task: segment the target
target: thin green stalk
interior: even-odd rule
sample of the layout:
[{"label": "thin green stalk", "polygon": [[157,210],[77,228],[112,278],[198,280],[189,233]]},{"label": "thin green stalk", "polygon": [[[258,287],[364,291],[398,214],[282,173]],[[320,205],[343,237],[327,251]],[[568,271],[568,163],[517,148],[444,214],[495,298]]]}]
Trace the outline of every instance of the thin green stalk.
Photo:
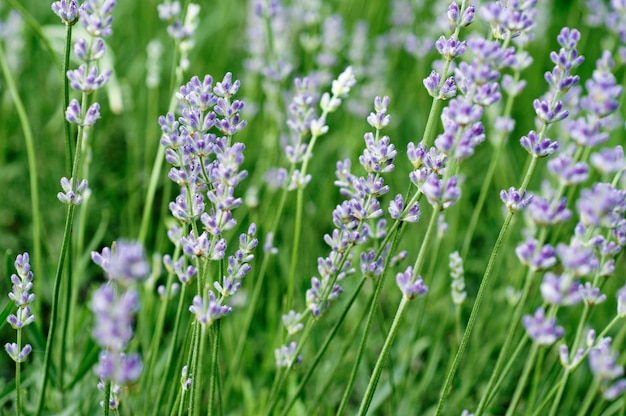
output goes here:
[{"label": "thin green stalk", "polygon": [[596,395],[600,382],[596,377],[589,387],[577,414],[579,416],[585,416],[590,414],[589,411]]},{"label": "thin green stalk", "polygon": [[[374,317],[375,312],[378,308],[379,299],[388,266],[391,259],[391,255],[388,255],[384,265],[383,272],[379,278],[374,291],[370,305],[365,327],[354,363],[351,374],[343,395],[337,414],[339,415],[344,414],[356,377],[369,336],[370,331]],[[400,232],[399,231],[395,233],[390,253],[394,253],[399,241]]]},{"label": "thin green stalk", "polygon": [[[162,342],[162,336],[165,324],[167,311],[170,301],[172,284],[174,280],[174,272],[172,271],[167,277],[165,298],[162,302],[154,329],[154,334],[147,357],[146,368],[142,375],[142,379],[140,385],[144,386],[145,391],[148,393],[145,398],[143,412],[144,416],[148,414],[148,407],[154,405],[150,398],[150,394],[152,390],[152,374],[158,354],[159,347]],[[180,327],[181,304],[184,302],[187,284],[183,284],[180,295],[179,302],[172,340],[172,344],[170,352],[164,372],[163,382],[166,380],[169,373],[172,360],[172,356],[177,340]],[[158,412],[159,406],[161,402],[164,385],[162,384],[157,397],[157,406],[153,407],[153,412]],[[181,250],[181,246],[177,244],[173,256],[173,262],[179,258]]]},{"label": "thin green stalk", "polygon": [[522,394],[526,386],[526,383],[535,364],[535,358],[538,352],[539,348],[539,344],[533,343],[531,347],[530,353],[527,355],[526,362],[524,369],[518,383],[511,402],[508,406],[506,416],[510,416],[513,415],[519,403]]},{"label": "thin green stalk", "polygon": [[[171,343],[169,352],[161,379],[161,383],[158,391],[156,404],[153,408],[153,415],[158,415],[165,391],[165,387],[170,381],[169,379],[174,356],[177,352],[176,345],[179,336],[183,309],[186,303],[185,298],[186,290],[188,285],[183,283],[180,295],[175,320],[173,332],[171,338]],[[158,337],[155,335],[153,339],[153,345],[151,346],[149,362],[153,367],[156,354],[158,351],[158,345],[161,341],[161,337],[164,320],[164,313],[165,307],[162,307],[159,313],[159,317],[156,326],[157,332],[161,327],[161,331]],[[146,400],[143,414],[148,414],[147,409],[148,403],[153,404],[150,400]],[[151,377],[148,377],[146,381],[151,387]],[[146,388],[147,393],[151,391],[151,388]],[[151,371],[150,367],[147,366],[146,371]],[[171,282],[168,282],[168,287],[171,287]]]},{"label": "thin green stalk", "polygon": [[[557,392],[556,397],[551,407],[549,415],[551,416],[555,416],[559,407],[563,393],[567,384],[570,373],[573,370],[568,367],[564,367],[563,370],[560,387]],[[582,336],[582,332],[586,323],[589,313],[590,309],[589,305],[585,301],[583,312],[578,324],[577,330],[574,338],[572,346],[571,351],[577,351],[578,347],[580,341]]]},{"label": "thin green stalk", "polygon": [[211,375],[209,389],[209,402],[207,415],[212,416],[216,407],[216,402],[215,398],[219,375],[218,369],[219,361],[219,345],[221,333],[221,320],[218,320],[213,327],[213,339],[212,352]]},{"label": "thin green stalk", "polygon": [[[449,393],[450,387],[466,348],[485,294],[490,282],[497,257],[513,216],[514,212],[510,211],[506,216],[493,249],[480,285],[462,340],[451,367],[448,372],[440,393],[440,397],[435,414],[437,415],[441,414],[446,399]],[[520,194],[525,192],[536,167],[537,159],[532,157],[519,190]]]},{"label": "thin green stalk", "polygon": [[[148,231],[150,224],[150,216],[153,207],[156,191],[159,181],[165,154],[165,150],[164,146],[159,146],[154,160],[147,191],[142,216],[138,239],[141,244],[145,245]],[[179,42],[177,41],[174,46],[174,51],[172,61],[172,66],[170,80],[170,91],[174,90],[174,85],[180,84],[183,76],[182,71],[176,71],[179,47]],[[173,112],[177,102],[175,92],[172,94],[168,108],[168,112]]]},{"label": "thin green stalk", "polygon": [[[287,415],[287,414],[307,384],[314,371],[321,360],[322,357],[344,321],[351,307],[358,296],[366,279],[362,278],[359,282],[341,315],[336,321],[321,347],[319,347],[316,355],[313,360],[311,365],[304,376],[303,376],[292,397],[282,410],[281,415]],[[336,414],[342,414],[339,410]]]},{"label": "thin green stalk", "polygon": [[[194,383],[197,387],[193,389],[192,399],[194,402],[194,408],[192,413],[189,414],[196,416],[199,416],[201,407],[203,384],[203,377],[204,373],[203,369],[204,359],[204,354],[206,349],[207,337],[208,337],[206,325],[200,325],[199,343],[197,352],[198,356],[197,364],[194,370],[195,377],[194,378]],[[210,388],[213,388],[212,376]],[[211,409],[211,403],[208,408]],[[212,395],[210,392],[210,400]]]},{"label": "thin green stalk", "polygon": [[[16,362],[15,385],[16,387],[16,412],[17,416],[20,416],[21,412],[21,363],[19,359]],[[22,349],[22,328],[17,328],[17,352],[19,353]]]},{"label": "thin green stalk", "polygon": [[[404,295],[398,307],[398,308],[384,344],[379,355],[360,406],[359,415],[365,415],[370,405],[386,360],[391,348],[392,344],[409,301]],[[424,237],[413,269],[413,275],[415,279],[418,276],[425,260],[427,250],[434,235],[440,207],[439,205],[435,205]]]},{"label": "thin green stalk", "polygon": [[110,412],[110,404],[111,384],[112,384],[111,380],[106,380],[105,382],[104,391],[104,395],[103,412],[104,416],[108,416]]},{"label": "thin green stalk", "polygon": [[[42,221],[39,200],[38,172],[34,140],[32,132],[24,105],[21,99],[13,76],[7,62],[3,44],[4,43],[0,42],[0,64],[6,83],[6,85],[11,95],[24,135],[24,141],[26,148],[28,165],[31,202],[33,238],[33,262],[34,270],[40,273],[44,273],[42,261],[42,253],[41,246],[42,242],[41,227]],[[43,293],[41,286],[43,279],[35,279],[34,284],[34,293]],[[41,300],[42,296],[37,296],[35,300],[35,314],[41,314]]]}]

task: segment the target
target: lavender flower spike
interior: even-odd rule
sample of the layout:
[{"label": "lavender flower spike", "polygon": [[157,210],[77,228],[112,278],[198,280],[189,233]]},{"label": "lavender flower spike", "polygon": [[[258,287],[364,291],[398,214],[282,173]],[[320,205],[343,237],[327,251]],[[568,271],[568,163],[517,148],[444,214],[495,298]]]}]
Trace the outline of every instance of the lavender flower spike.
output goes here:
[{"label": "lavender flower spike", "polygon": [[532,195],[527,195],[526,190],[521,193],[513,187],[510,187],[508,191],[502,190],[500,194],[502,200],[507,208],[511,212],[515,212],[524,209],[531,201],[533,197]]},{"label": "lavender flower spike", "polygon": [[414,278],[413,274],[413,268],[409,266],[404,273],[398,273],[396,277],[396,282],[402,293],[404,297],[408,300],[412,300],[418,295],[425,294],[428,290],[427,286],[423,282],[421,275]]},{"label": "lavender flower spike", "polygon": [[564,335],[564,330],[561,326],[556,326],[556,318],[546,319],[544,310],[541,306],[535,312],[534,316],[526,315],[523,318],[523,324],[530,338],[532,338],[537,344],[549,346]]}]

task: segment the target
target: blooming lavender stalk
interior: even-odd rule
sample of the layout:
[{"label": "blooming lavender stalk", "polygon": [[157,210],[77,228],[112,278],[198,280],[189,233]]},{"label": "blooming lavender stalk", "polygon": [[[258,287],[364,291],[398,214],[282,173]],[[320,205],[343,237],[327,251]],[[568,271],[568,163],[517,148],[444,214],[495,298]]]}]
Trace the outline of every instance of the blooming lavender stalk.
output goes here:
[{"label": "blooming lavender stalk", "polygon": [[[532,102],[541,127],[539,133],[538,142],[542,142],[549,125],[565,118],[569,115],[558,98],[580,80],[577,76],[571,75],[570,71],[580,65],[584,59],[576,51],[576,45],[580,37],[580,33],[574,29],[563,28],[557,39],[561,47],[559,53],[553,52],[550,57],[555,64],[554,70],[545,74],[546,80],[550,86],[549,99],[538,99]],[[487,266],[462,340],[441,392],[436,414],[440,414],[452,380],[464,351],[475,322],[477,311],[480,307],[485,289],[490,280],[494,261],[499,251],[503,238],[507,231],[511,220],[515,212],[526,207],[530,201],[526,194],[526,190],[535,169],[538,159],[541,155],[531,153],[532,157],[523,178],[522,183],[519,189],[511,188],[507,191],[502,191],[501,197],[509,211],[504,221]],[[530,364],[534,359],[527,359],[527,365],[523,376],[514,395],[512,403],[509,409],[509,414],[515,410],[530,370]],[[487,393],[480,402],[478,415],[486,403]],[[513,336],[510,330],[504,343],[508,350],[508,340]],[[494,373],[490,382],[489,389],[495,381]],[[503,362],[503,357],[497,365],[496,370]]]},{"label": "blooming lavender stalk", "polygon": [[[234,255],[228,257],[227,274],[214,280],[212,290],[208,282],[209,262],[218,262],[222,271],[227,245],[223,234],[237,224],[232,212],[241,205],[243,199],[234,197],[236,187],[248,174],[242,169],[244,144],[232,141],[233,136],[247,125],[238,112],[245,106],[242,101],[232,99],[239,89],[240,82],[232,79],[232,74],[227,73],[222,80],[213,86],[213,78],[207,74],[202,81],[196,76],[183,86],[176,95],[181,104],[182,116],[177,119],[172,112],[158,119],[163,133],[161,143],[165,149],[165,158],[173,166],[167,176],[180,187],[180,194],[170,204],[170,210],[179,223],[169,231],[176,246],[181,248],[184,255],[197,273],[197,291],[189,311],[194,314],[199,324],[194,327],[196,332],[190,353],[189,366],[189,377],[194,381],[191,385],[191,407],[199,408],[204,346],[206,342],[206,331],[218,320],[233,311],[226,301],[239,290],[243,278],[251,269],[249,264],[254,258],[253,251],[257,245],[255,224],[251,224],[247,232],[240,236],[239,248]],[[211,376],[210,397],[211,408],[215,392],[215,378]],[[217,344],[213,344],[213,370],[217,364]],[[176,255],[167,261],[179,265],[179,260]],[[182,272],[181,266],[175,266]],[[185,274],[177,272],[179,277]]]},{"label": "blooming lavender stalk", "polygon": [[133,335],[134,314],[139,310],[139,294],[135,286],[147,277],[150,271],[143,246],[139,243],[120,240],[111,249],[105,248],[102,253],[92,252],[92,260],[102,268],[109,281],[94,292],[90,306],[96,318],[92,335],[102,349],[95,371],[100,379],[98,389],[104,391],[105,399],[101,404],[106,415],[109,409],[117,410],[120,402],[122,388],[138,379],[143,368],[140,356],[136,353],[126,354],[125,350]]},{"label": "blooming lavender stalk", "polygon": [[[74,55],[82,62],[77,69],[66,71],[69,87],[81,93],[81,100],[71,99],[65,113],[65,118],[69,123],[78,125],[73,161],[68,162],[69,180],[65,176],[61,181],[64,192],[59,194],[59,199],[68,206],[63,241],[56,272],[53,294],[51,318],[46,347],[42,385],[38,401],[37,414],[40,414],[43,408],[51,357],[51,350],[54,343],[58,312],[61,282],[65,261],[71,242],[71,232],[73,225],[75,206],[82,201],[82,197],[88,193],[86,181],[77,179],[85,174],[86,168],[83,160],[88,147],[86,143],[87,131],[100,116],[98,103],[92,103],[88,106],[89,96],[106,83],[111,75],[111,69],[101,71],[98,64],[106,52],[104,38],[112,35],[113,10],[116,4],[116,0],[87,0],[77,9],[77,2],[58,1],[53,4],[52,9],[69,28],[78,14],[78,20],[88,34],[88,39],[80,38],[74,43]],[[61,387],[65,363],[65,355],[61,353],[61,360],[58,371],[59,381]],[[63,328],[68,328],[69,309],[62,315],[66,317]],[[71,289],[71,277],[67,284],[68,291],[64,295],[69,297]],[[62,350],[65,343],[65,330],[61,340]],[[66,63],[70,59],[66,51]],[[69,301],[62,304],[69,305]]]},{"label": "blooming lavender stalk", "polygon": [[8,296],[15,304],[17,308],[17,312],[8,316],[7,321],[17,332],[17,343],[5,343],[5,350],[16,364],[16,373],[15,377],[16,389],[16,409],[17,415],[20,415],[22,410],[21,389],[21,363],[25,361],[32,350],[31,344],[26,344],[22,346],[22,329],[34,321],[36,317],[32,314],[31,305],[35,298],[34,294],[30,292],[33,287],[33,274],[31,270],[29,259],[29,254],[26,252],[17,256],[14,264],[17,274],[11,274],[12,290]]}]

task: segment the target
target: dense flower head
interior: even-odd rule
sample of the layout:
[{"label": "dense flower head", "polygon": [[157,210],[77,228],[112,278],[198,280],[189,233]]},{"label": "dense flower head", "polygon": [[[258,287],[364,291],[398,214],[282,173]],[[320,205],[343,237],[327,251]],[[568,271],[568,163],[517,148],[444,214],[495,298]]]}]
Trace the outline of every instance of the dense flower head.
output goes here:
[{"label": "dense flower head", "polygon": [[617,365],[618,354],[610,349],[611,338],[603,338],[590,350],[588,355],[590,368],[595,377],[599,378],[600,380],[611,381],[623,375],[624,373],[624,368],[618,364]]},{"label": "dense flower head", "polygon": [[582,296],[579,290],[580,284],[578,281],[574,280],[572,276],[567,274],[558,275],[547,271],[540,286],[540,290],[544,301],[555,305],[570,306],[581,302]]},{"label": "dense flower head", "polygon": [[70,87],[84,93],[92,93],[102,87],[109,79],[112,73],[111,69],[100,72],[97,66],[88,66],[83,63],[75,70],[68,70],[67,75]]},{"label": "dense flower head", "polygon": [[436,174],[432,172],[420,186],[420,189],[424,194],[431,205],[443,210],[448,208],[457,202],[461,195],[460,189],[457,183],[457,177],[454,176],[449,179],[444,181]]},{"label": "dense flower head", "polygon": [[106,37],[111,35],[112,31],[112,24],[113,20],[112,13],[116,4],[116,0],[86,0],[79,9],[79,19],[81,24],[92,37]]},{"label": "dense flower head", "polygon": [[583,189],[577,202],[576,207],[580,217],[580,221],[587,226],[602,226],[612,228],[618,225],[618,223],[624,219],[624,213],[626,210],[626,193],[622,190],[617,189],[609,183],[596,183],[589,189]]},{"label": "dense flower head", "polygon": [[116,352],[102,351],[99,357],[99,361],[95,368],[96,374],[103,380],[109,380],[118,385],[126,385],[138,379],[143,369],[143,366],[140,355],[136,353],[127,354],[122,352]]},{"label": "dense flower head", "polygon": [[538,308],[533,316],[527,315],[524,316],[522,321],[529,337],[535,342],[540,345],[544,345],[548,346],[551,345],[564,335],[565,331],[562,327],[556,325],[556,318],[546,318],[544,308]]},{"label": "dense flower head", "polygon": [[597,270],[599,266],[599,261],[592,247],[589,247],[584,244],[577,238],[573,237],[570,244],[559,243],[556,247],[557,256],[558,256],[566,270],[575,276],[586,276]]},{"label": "dense flower head", "polygon": [[575,185],[587,181],[589,174],[589,166],[584,162],[576,162],[571,156],[564,152],[548,161],[548,168],[552,174],[556,176],[560,183],[567,186]]},{"label": "dense flower head", "polygon": [[[6,319],[11,327],[19,331],[24,327],[34,322],[35,317],[32,313],[30,305],[35,299],[35,295],[29,292],[33,286],[33,274],[31,270],[29,254],[26,252],[17,256],[14,264],[17,274],[11,274],[12,291],[7,295],[17,306],[17,312],[9,315]],[[32,350],[29,344],[22,346],[15,343],[5,343],[5,349],[9,356],[17,363],[24,362]],[[20,338],[18,334],[18,343]]]},{"label": "dense flower head", "polygon": [[95,322],[92,334],[94,338],[104,349],[108,349],[112,351],[122,351],[133,336],[133,331],[134,315],[137,311],[139,307],[139,294],[135,289],[130,289],[120,294],[113,285],[109,284],[103,285],[94,292],[90,306],[95,315]]},{"label": "dense flower head", "polygon": [[619,145],[613,148],[603,148],[598,152],[591,154],[590,161],[593,167],[603,174],[607,174],[616,173],[622,171],[626,168],[626,161],[624,158],[624,152],[622,146]]},{"label": "dense flower head", "polygon": [[534,196],[529,194],[525,191],[521,192],[513,187],[510,187],[509,190],[502,190],[500,194],[501,199],[507,208],[511,212],[515,212],[523,209],[527,207],[532,200]]},{"label": "dense flower head", "polygon": [[146,278],[150,272],[150,267],[146,257],[145,249],[140,243],[123,240],[118,240],[111,248],[105,247],[101,253],[95,252],[91,253],[92,260],[102,268],[109,279],[117,282],[125,286],[134,282],[142,280]]},{"label": "dense flower head", "polygon": [[231,313],[232,309],[229,305],[223,305],[212,290],[208,290],[206,293],[206,299],[198,295],[194,296],[192,305],[189,307],[189,311],[196,316],[196,318],[200,324],[207,327],[212,325],[217,320],[222,318],[222,317]]},{"label": "dense flower head", "polygon": [[421,276],[414,276],[413,267],[409,266],[405,271],[397,274],[396,277],[396,282],[399,288],[403,295],[407,300],[413,300],[416,296],[426,294],[429,288],[425,285]]},{"label": "dense flower head", "polygon": [[531,270],[536,271],[548,269],[556,263],[555,251],[553,247],[547,244],[540,247],[538,241],[532,237],[528,237],[524,242],[518,245],[515,251],[521,263],[529,267]]},{"label": "dense flower head", "polygon": [[539,158],[545,157],[553,153],[558,149],[559,145],[559,141],[553,141],[546,137],[543,137],[534,131],[530,131],[527,136],[523,136],[520,140],[520,143],[524,149],[534,157]]},{"label": "dense flower head", "polygon": [[77,0],[59,0],[52,3],[51,7],[53,12],[67,25],[73,25],[78,19],[78,12],[79,6]]},{"label": "dense flower head", "polygon": [[527,212],[535,224],[543,226],[556,224],[564,222],[570,219],[572,215],[571,211],[567,207],[567,200],[565,197],[555,200],[550,201],[540,196],[534,196],[530,203]]}]

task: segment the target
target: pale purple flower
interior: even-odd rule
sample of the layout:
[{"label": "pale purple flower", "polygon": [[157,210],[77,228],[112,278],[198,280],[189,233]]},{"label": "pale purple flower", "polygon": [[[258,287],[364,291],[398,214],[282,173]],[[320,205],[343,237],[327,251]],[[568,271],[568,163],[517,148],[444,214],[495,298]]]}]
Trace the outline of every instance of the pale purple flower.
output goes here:
[{"label": "pale purple flower", "polygon": [[137,242],[131,242],[123,240],[115,242],[111,250],[105,247],[101,253],[95,252],[91,253],[92,260],[102,268],[109,279],[114,280],[121,284],[126,285],[146,278],[150,272],[150,267],[146,257],[145,250],[141,244]]},{"label": "pale purple flower", "polygon": [[584,286],[580,285],[578,289],[581,295],[582,299],[586,304],[592,306],[604,302],[606,299],[606,295],[601,293],[599,288],[593,287],[591,283],[587,282]]},{"label": "pale purple flower", "polygon": [[421,276],[414,276],[413,270],[412,266],[408,266],[404,273],[398,273],[396,276],[396,282],[399,288],[403,295],[407,300],[413,300],[416,296],[425,294],[428,290],[428,288],[424,283]]},{"label": "pale purple flower", "polygon": [[626,162],[624,158],[624,152],[622,146],[619,145],[613,148],[603,148],[598,152],[591,154],[590,159],[591,164],[600,172],[603,174],[610,174],[620,172],[626,168]]},{"label": "pale purple flower", "polygon": [[541,306],[535,312],[534,316],[526,315],[523,318],[522,322],[530,338],[539,345],[544,345],[548,346],[551,345],[564,335],[565,331],[562,327],[556,325],[556,318],[546,318],[544,310]]},{"label": "pale purple flower", "polygon": [[527,136],[523,136],[520,140],[522,147],[529,153],[536,158],[540,158],[545,157],[553,153],[557,150],[559,146],[559,142],[553,141],[546,137],[541,137],[534,131],[530,131]]},{"label": "pale purple flower", "polygon": [[604,338],[599,341],[597,345],[590,350],[588,356],[590,368],[595,377],[603,381],[612,381],[620,377],[624,374],[624,368],[617,363],[619,356],[618,352],[611,351],[610,346],[611,342],[611,338]]},{"label": "pale purple flower", "polygon": [[556,263],[555,251],[553,247],[548,244],[539,247],[539,242],[532,237],[528,237],[525,242],[518,245],[515,251],[521,263],[527,266],[534,271],[538,271],[548,269]]},{"label": "pale purple flower", "polygon": [[78,19],[78,12],[79,6],[77,0],[59,0],[52,3],[51,7],[53,12],[67,25],[73,25]]},{"label": "pale purple flower", "polygon": [[128,355],[122,352],[108,351],[102,351],[99,357],[99,361],[94,370],[99,377],[103,380],[109,380],[118,385],[126,385],[138,379],[141,374],[143,367],[139,354],[133,353]]},{"label": "pale purple flower", "polygon": [[92,334],[94,339],[105,349],[109,349],[112,351],[122,351],[133,336],[133,329],[134,315],[139,307],[139,295],[134,289],[130,289],[120,294],[111,284],[105,284],[94,292],[90,306],[95,315],[95,322]]},{"label": "pale purple flower", "polygon": [[226,305],[222,305],[212,290],[207,290],[207,300],[198,295],[194,296],[192,306],[189,307],[189,311],[195,315],[200,324],[207,327],[212,325],[217,320],[232,312],[232,308]]},{"label": "pale purple flower", "polygon": [[82,203],[85,196],[89,195],[89,191],[87,187],[88,183],[86,179],[81,180],[80,182],[76,181],[72,178],[68,179],[66,177],[62,177],[60,181],[61,186],[64,192],[59,192],[56,197],[63,203],[67,205],[78,205]]},{"label": "pale purple flower", "polygon": [[276,367],[291,367],[295,364],[302,363],[302,355],[296,356],[298,350],[298,346],[296,342],[292,341],[289,345],[284,345],[277,349],[275,351]]},{"label": "pale purple flower", "polygon": [[535,224],[543,226],[556,224],[564,222],[570,219],[572,214],[570,210],[567,207],[567,201],[565,197],[558,200],[549,201],[536,195],[531,201],[528,207],[527,211]]},{"label": "pale purple flower", "polygon": [[555,305],[570,306],[581,302],[582,298],[581,292],[579,292],[580,282],[573,280],[572,276],[566,274],[558,275],[549,272],[544,275],[544,279],[540,286],[540,290],[544,301]]},{"label": "pale purple flower", "polygon": [[282,320],[283,324],[286,328],[288,333],[291,335],[295,334],[303,329],[305,327],[302,323],[303,315],[299,313],[294,310],[290,310],[287,314],[282,316]]},{"label": "pale purple flower", "polygon": [[587,276],[599,268],[599,262],[595,254],[593,249],[584,245],[580,241],[575,238],[573,238],[570,245],[559,243],[556,248],[557,254],[564,267],[576,276]]},{"label": "pale purple flower", "polygon": [[501,199],[507,208],[511,212],[515,212],[523,209],[530,203],[533,198],[533,195],[527,195],[526,190],[521,193],[513,187],[510,187],[508,191],[503,189],[500,194]]},{"label": "pale purple flower", "polygon": [[595,183],[591,189],[582,189],[580,197],[577,201],[576,206],[580,216],[580,221],[587,226],[602,226],[611,228],[616,226],[620,220],[623,220],[626,209],[626,195],[624,191],[617,189],[610,184],[606,183]]}]

